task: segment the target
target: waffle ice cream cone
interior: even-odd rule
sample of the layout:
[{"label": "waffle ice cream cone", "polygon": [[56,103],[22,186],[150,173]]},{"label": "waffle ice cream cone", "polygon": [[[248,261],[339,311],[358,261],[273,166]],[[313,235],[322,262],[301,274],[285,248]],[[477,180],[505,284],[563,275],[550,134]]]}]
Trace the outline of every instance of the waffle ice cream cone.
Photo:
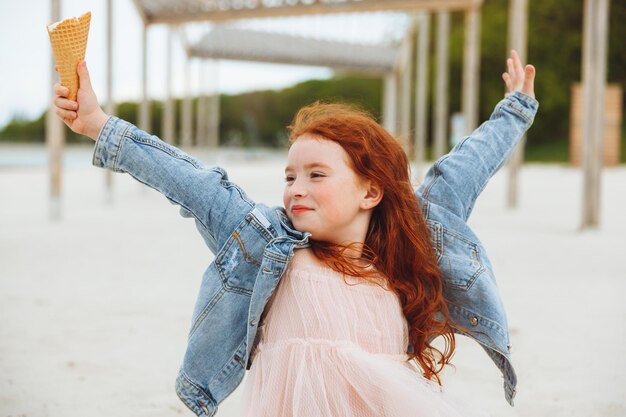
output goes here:
[{"label": "waffle ice cream cone", "polygon": [[60,77],[61,84],[69,89],[69,93],[68,98],[75,101],[79,87],[79,80],[77,72],[77,66],[80,61],[85,59],[85,55],[91,16],[91,12],[87,12],[78,18],[74,17],[50,24],[47,27],[53,52]]}]

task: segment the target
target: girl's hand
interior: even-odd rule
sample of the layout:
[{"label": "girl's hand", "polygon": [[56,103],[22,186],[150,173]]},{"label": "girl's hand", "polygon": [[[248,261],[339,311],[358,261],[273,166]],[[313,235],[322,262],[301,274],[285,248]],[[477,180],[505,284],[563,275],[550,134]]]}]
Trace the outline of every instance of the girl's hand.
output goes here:
[{"label": "girl's hand", "polygon": [[55,95],[54,103],[57,116],[62,119],[67,126],[74,132],[88,137],[95,141],[101,129],[107,121],[108,117],[102,110],[99,105],[91,84],[89,75],[85,61],[81,61],[78,65],[77,70],[79,77],[79,83],[80,87],[77,93],[77,101],[72,101],[68,99],[69,89],[56,83],[53,90]]},{"label": "girl's hand", "polygon": [[531,65],[522,66],[519,56],[515,50],[511,50],[511,57],[506,60],[507,71],[502,74],[502,77],[505,82],[507,90],[505,96],[515,91],[519,91],[535,99],[534,90],[535,67]]}]

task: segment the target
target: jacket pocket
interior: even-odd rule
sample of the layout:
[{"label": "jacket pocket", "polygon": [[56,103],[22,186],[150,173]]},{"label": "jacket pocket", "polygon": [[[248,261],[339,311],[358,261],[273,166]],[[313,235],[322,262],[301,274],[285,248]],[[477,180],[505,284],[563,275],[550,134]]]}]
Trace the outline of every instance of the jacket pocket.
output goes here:
[{"label": "jacket pocket", "polygon": [[460,234],[448,229],[441,224],[431,220],[427,221],[431,235],[433,247],[437,254],[438,263],[445,285],[463,290],[469,290],[475,281],[485,270],[485,268],[480,259],[480,249],[479,245]]},{"label": "jacket pocket", "polygon": [[247,293],[251,293],[254,287],[256,277],[260,267],[265,247],[269,240],[268,238],[269,234],[258,220],[253,215],[249,214],[231,234],[216,257],[215,262],[219,275],[226,289],[233,291],[241,291]]}]

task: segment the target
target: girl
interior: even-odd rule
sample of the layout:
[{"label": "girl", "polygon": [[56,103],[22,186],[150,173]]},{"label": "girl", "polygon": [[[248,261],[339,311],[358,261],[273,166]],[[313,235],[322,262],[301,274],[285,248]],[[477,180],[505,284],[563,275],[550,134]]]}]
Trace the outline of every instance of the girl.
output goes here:
[{"label": "girl", "polygon": [[[421,186],[415,192],[410,185],[409,162],[398,142],[368,115],[344,106],[315,104],[299,111],[290,127],[290,146],[285,173],[284,207],[270,207],[253,202],[229,179],[222,167],[206,168],[201,162],[116,117],[106,115],[98,105],[84,61],[77,67],[81,85],[76,102],[66,99],[68,89],[54,85],[56,112],[73,131],[96,140],[93,165],[129,174],[180,206],[181,216],[194,218],[197,227],[215,258],[203,275],[189,334],[188,347],[175,386],[181,400],[199,416],[214,416],[220,403],[239,385],[246,369],[251,370],[245,392],[245,416],[451,416],[462,415],[443,398],[438,375],[454,353],[454,332],[468,335],[480,343],[504,375],[505,398],[512,404],[516,379],[511,363],[506,318],[485,249],[466,223],[476,199],[492,175],[499,169],[531,124],[538,106],[533,93],[534,67],[524,67],[513,50],[503,77],[508,91],[489,120],[433,165]],[[430,343],[440,335],[446,343],[442,351]]]}]

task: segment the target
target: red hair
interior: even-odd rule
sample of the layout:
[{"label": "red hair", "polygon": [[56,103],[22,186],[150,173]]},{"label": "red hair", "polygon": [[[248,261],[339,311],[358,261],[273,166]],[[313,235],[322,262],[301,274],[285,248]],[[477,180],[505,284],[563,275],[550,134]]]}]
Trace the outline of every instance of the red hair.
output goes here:
[{"label": "red hair", "polygon": [[[290,128],[289,142],[294,143],[302,134],[311,134],[338,143],[351,158],[352,167],[356,174],[375,183],[383,189],[383,197],[379,204],[374,208],[364,244],[362,257],[369,261],[388,283],[388,288],[398,295],[409,330],[409,341],[413,346],[413,352],[408,352],[410,360],[415,360],[423,371],[425,377],[441,383],[438,375],[453,355],[455,346],[453,327],[443,295],[443,283],[431,242],[428,228],[410,182],[408,158],[397,140],[364,111],[342,104],[325,104],[317,102],[298,111]],[[311,247],[316,256],[337,271],[368,279],[372,274],[371,270],[358,266],[342,255],[346,248],[325,242],[311,240]],[[436,336],[443,336],[445,343],[443,352],[430,344]]]}]

